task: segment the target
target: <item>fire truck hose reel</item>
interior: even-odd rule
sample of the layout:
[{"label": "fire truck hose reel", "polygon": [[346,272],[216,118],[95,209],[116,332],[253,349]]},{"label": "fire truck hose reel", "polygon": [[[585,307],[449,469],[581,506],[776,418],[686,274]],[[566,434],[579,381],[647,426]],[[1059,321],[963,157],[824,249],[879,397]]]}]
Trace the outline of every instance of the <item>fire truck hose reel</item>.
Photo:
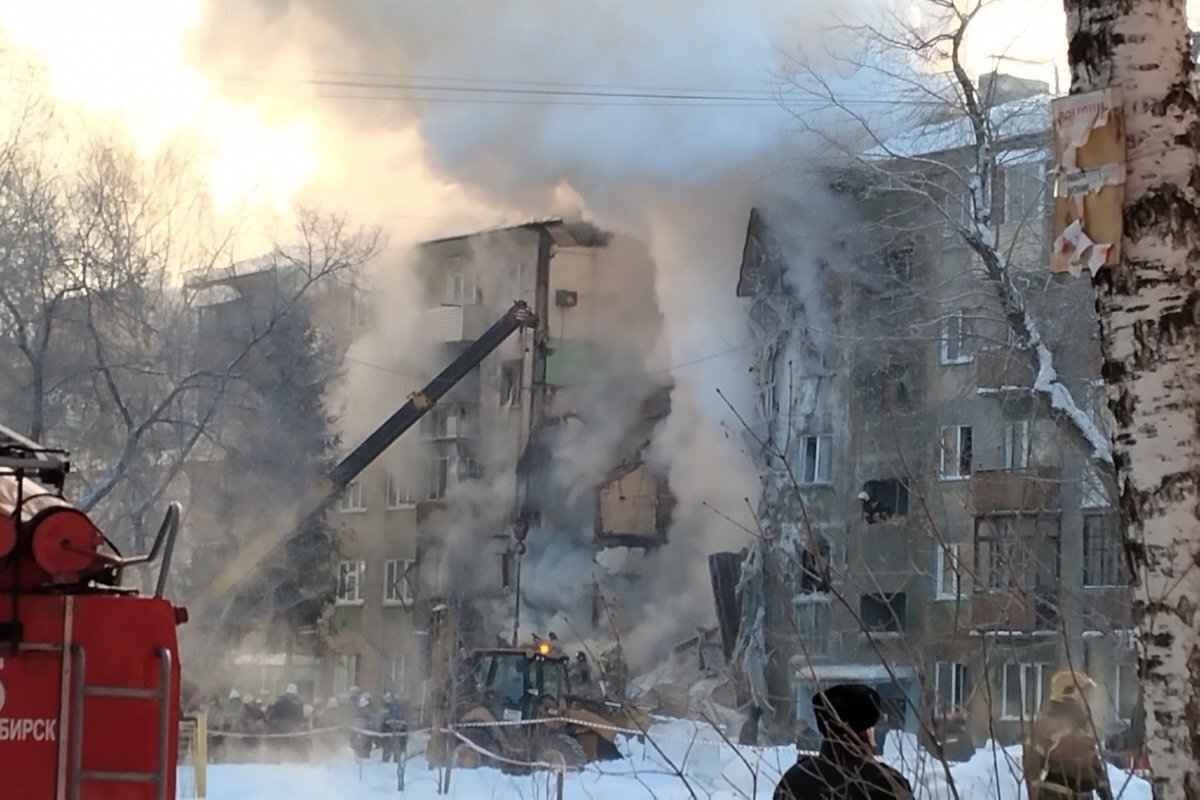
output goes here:
[{"label": "fire truck hose reel", "polygon": [[31,546],[32,554],[39,567],[52,576],[80,573],[94,567],[98,562],[97,550],[103,542],[103,538],[87,516],[79,510],[64,506],[51,508],[38,515],[32,523],[33,531]]}]

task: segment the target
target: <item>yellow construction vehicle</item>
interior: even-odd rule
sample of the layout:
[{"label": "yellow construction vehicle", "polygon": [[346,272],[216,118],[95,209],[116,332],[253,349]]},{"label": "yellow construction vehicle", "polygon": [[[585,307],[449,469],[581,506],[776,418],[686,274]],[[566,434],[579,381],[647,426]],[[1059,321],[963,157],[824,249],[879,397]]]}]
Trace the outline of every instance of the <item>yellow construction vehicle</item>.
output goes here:
[{"label": "yellow construction vehicle", "polygon": [[540,762],[574,767],[590,761],[621,758],[615,727],[633,731],[645,731],[650,717],[635,708],[571,695],[567,656],[545,640],[526,647],[499,647],[474,649],[459,666],[445,695],[448,707],[441,718],[450,723],[448,730],[434,732],[426,752],[431,765],[453,764],[459,767],[495,766],[508,771],[520,771],[524,765]]}]

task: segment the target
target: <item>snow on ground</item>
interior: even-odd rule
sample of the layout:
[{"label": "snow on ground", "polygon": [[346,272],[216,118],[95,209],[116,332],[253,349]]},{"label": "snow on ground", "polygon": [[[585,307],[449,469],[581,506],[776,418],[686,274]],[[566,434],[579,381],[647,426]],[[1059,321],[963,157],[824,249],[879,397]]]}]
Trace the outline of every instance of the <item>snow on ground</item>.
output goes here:
[{"label": "snow on ground", "polygon": [[[777,779],[796,760],[793,748],[734,748],[711,729],[693,722],[675,721],[655,725],[651,730],[652,743],[627,742],[625,760],[590,765],[565,777],[565,800],[656,798],[667,800],[695,797],[721,800],[770,798]],[[532,775],[507,775],[495,769],[453,770],[449,795],[437,795],[437,771],[426,768],[422,742],[414,736],[403,795],[397,792],[395,765],[373,761],[359,763],[348,756],[311,764],[214,764],[209,766],[207,800],[364,800],[387,796],[426,800],[480,800],[496,798],[554,799],[554,776],[543,771]],[[981,748],[969,763],[951,765],[950,772],[960,800],[1018,800],[1024,794],[1020,779],[1020,747],[990,748]],[[885,759],[903,772],[914,783],[918,800],[950,800],[954,797],[942,765],[917,749],[912,736],[890,736]],[[1148,782],[1110,768],[1114,792],[1122,800],[1152,800]]]}]

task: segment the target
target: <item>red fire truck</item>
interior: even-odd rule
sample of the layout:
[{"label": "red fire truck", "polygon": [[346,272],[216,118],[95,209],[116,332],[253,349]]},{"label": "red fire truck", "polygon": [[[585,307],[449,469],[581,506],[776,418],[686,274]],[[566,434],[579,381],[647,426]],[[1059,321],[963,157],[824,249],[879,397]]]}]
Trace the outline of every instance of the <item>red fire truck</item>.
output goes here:
[{"label": "red fire truck", "polygon": [[[171,504],[148,554],[123,558],[86,515],[61,498],[68,465],[64,452],[47,450],[0,427],[0,795],[11,800],[170,800],[174,798],[180,679],[176,626],[186,620],[186,612],[162,598],[179,519],[179,505]],[[121,572],[129,566],[154,562],[163,556],[153,596],[121,587]]]}]

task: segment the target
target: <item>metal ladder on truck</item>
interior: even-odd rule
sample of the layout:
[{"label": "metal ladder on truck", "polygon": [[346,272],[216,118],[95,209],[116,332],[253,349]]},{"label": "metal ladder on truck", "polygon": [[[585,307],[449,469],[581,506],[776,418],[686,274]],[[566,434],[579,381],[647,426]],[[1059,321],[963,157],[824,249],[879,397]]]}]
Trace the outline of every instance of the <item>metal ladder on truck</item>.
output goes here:
[{"label": "metal ladder on truck", "polygon": [[[160,646],[154,649],[160,666],[159,686],[148,689],[85,684],[86,651],[81,644],[73,642],[70,646],[71,662],[71,707],[68,741],[70,757],[70,783],[67,796],[68,800],[82,800],[82,782],[114,782],[150,784],[154,786],[156,800],[168,800],[168,771],[171,719],[170,697],[172,658],[170,651]],[[156,701],[158,705],[157,754],[155,772],[83,769],[83,729],[86,699],[90,697],[101,697]]]}]

